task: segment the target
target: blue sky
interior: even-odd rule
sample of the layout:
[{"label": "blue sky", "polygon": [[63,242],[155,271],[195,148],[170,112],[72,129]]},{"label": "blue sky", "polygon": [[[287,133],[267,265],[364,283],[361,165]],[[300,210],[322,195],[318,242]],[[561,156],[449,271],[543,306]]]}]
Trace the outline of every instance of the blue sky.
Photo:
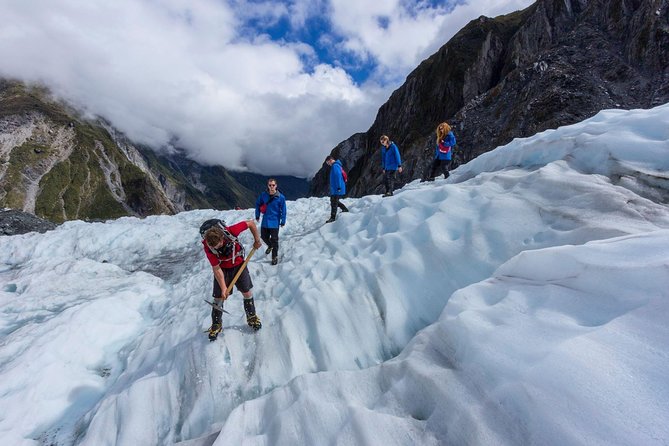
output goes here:
[{"label": "blue sky", "polygon": [[233,0],[92,0],[85,2],[77,0],[0,0],[0,40],[1,76],[46,84],[53,92],[93,116],[102,116],[135,141],[166,151],[174,144],[186,149],[196,161],[271,175],[288,174],[306,177],[313,175],[330,149],[354,133],[368,130],[379,108],[420,62],[434,53],[464,25],[480,15],[495,16],[528,7],[530,0],[478,0],[451,2],[400,0],[295,0],[286,2]]}]

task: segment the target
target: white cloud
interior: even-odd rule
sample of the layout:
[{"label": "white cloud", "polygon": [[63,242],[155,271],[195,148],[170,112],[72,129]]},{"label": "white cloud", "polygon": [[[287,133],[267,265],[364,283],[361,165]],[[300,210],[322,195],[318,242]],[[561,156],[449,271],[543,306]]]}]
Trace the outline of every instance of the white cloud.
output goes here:
[{"label": "white cloud", "polygon": [[[313,174],[331,148],[355,132],[366,130],[387,95],[419,61],[446,41],[446,35],[455,33],[458,25],[486,11],[511,10],[530,2],[478,2],[454,8],[467,18],[446,16],[444,8],[419,7],[408,13],[398,1],[362,2],[355,0],[336,0],[329,4],[297,0],[289,3],[204,0],[131,0],[99,1],[0,0],[0,60],[0,75],[48,84],[54,92],[93,114],[104,116],[132,139],[158,147],[176,139],[199,161],[270,174],[291,174],[305,176]],[[323,63],[309,43],[273,42],[267,34],[251,35],[248,19],[266,24],[288,19],[294,28],[327,11],[347,50],[378,63],[378,73],[393,73],[392,82],[381,87],[374,82],[357,85],[336,60],[331,66]],[[323,34],[320,41],[328,41],[329,35]]]},{"label": "white cloud", "polygon": [[380,0],[376,2],[361,2],[357,0],[332,0],[332,22],[336,30],[343,35],[346,49],[358,55],[361,59],[372,58],[378,63],[377,72],[379,81],[401,82],[404,77],[423,60],[435,52],[472,19],[485,15],[492,17],[522,9],[534,2],[530,0],[476,0],[461,2],[448,1],[441,5],[432,6],[425,2],[408,3],[401,0]]}]

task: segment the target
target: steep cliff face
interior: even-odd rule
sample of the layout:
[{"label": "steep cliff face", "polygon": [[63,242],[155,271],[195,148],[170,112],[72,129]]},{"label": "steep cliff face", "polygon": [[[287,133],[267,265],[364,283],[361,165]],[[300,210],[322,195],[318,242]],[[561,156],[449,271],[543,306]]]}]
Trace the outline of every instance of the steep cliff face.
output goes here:
[{"label": "steep cliff face", "polygon": [[49,99],[48,92],[37,88],[29,88],[20,83],[0,80],[0,206],[28,212],[55,222],[77,219],[106,219],[129,215],[142,216],[165,213],[169,214],[195,208],[230,208],[236,206],[250,206],[256,194],[237,183],[224,168],[200,166],[181,155],[159,156],[147,148],[136,146],[106,123],[82,119],[65,105]]},{"label": "steep cliff face", "polygon": [[[647,108],[669,101],[669,2],[664,0],[540,0],[525,10],[492,19],[482,17],[469,23],[435,54],[420,64],[379,110],[374,123],[366,133],[353,135],[333,150],[333,155],[341,158],[355,174],[349,181],[349,196],[360,196],[381,191],[381,175],[378,138],[387,133],[400,147],[405,171],[399,176],[400,184],[422,177],[434,151],[434,130],[439,122],[446,120],[452,124],[458,143],[455,151],[456,163],[463,163],[510,140],[583,120],[606,108]],[[327,169],[321,169],[312,182],[311,195],[327,195]]]}]

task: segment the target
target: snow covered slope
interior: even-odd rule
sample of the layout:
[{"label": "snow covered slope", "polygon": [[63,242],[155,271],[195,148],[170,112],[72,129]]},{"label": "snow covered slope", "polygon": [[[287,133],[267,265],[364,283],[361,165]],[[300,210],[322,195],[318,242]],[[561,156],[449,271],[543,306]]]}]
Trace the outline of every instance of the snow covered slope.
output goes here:
[{"label": "snow covered slope", "polygon": [[202,252],[197,229],[204,219],[221,216],[230,223],[252,216],[252,211],[192,211],[169,217],[125,218],[105,223],[68,222],[52,232],[0,238],[0,442],[15,445],[210,445],[247,444],[260,445],[623,444],[666,445],[669,441],[668,327],[669,294],[669,104],[652,110],[606,111],[585,122],[510,143],[459,168],[449,179],[428,184],[412,183],[388,199],[375,196],[345,200],[351,211],[328,226],[329,200],[313,198],[288,203],[288,223],[281,233],[280,264],[273,267],[261,252],[249,263],[262,330],[254,334],[245,325],[240,293],[236,292],[226,304],[223,335],[210,344],[203,332],[209,325],[209,307],[202,301],[211,294],[212,274]]}]

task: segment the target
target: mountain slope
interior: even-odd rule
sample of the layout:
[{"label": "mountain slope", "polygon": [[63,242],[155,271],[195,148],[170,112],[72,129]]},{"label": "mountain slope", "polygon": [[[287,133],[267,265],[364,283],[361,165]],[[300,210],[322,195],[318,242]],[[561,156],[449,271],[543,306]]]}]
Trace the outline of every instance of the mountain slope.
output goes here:
[{"label": "mountain slope", "polygon": [[253,191],[240,184],[225,168],[218,166],[202,166],[189,159],[180,151],[170,154],[158,154],[147,147],[136,145],[104,121],[85,119],[67,105],[52,99],[45,89],[25,86],[19,82],[0,80],[0,206],[26,211],[55,222],[77,219],[106,219],[129,215],[142,216],[157,214],[172,214],[180,211],[199,208],[216,208],[223,209],[252,205],[259,190]]},{"label": "mountain slope", "polygon": [[2,205],[20,209],[57,222],[77,218],[103,219],[135,214],[144,215],[151,213],[173,213],[176,209],[138,167],[131,163],[103,128],[89,121],[75,118],[65,107],[47,99],[45,91],[27,88],[20,84],[2,81],[0,85],[0,130],[2,134],[0,185]]}]

